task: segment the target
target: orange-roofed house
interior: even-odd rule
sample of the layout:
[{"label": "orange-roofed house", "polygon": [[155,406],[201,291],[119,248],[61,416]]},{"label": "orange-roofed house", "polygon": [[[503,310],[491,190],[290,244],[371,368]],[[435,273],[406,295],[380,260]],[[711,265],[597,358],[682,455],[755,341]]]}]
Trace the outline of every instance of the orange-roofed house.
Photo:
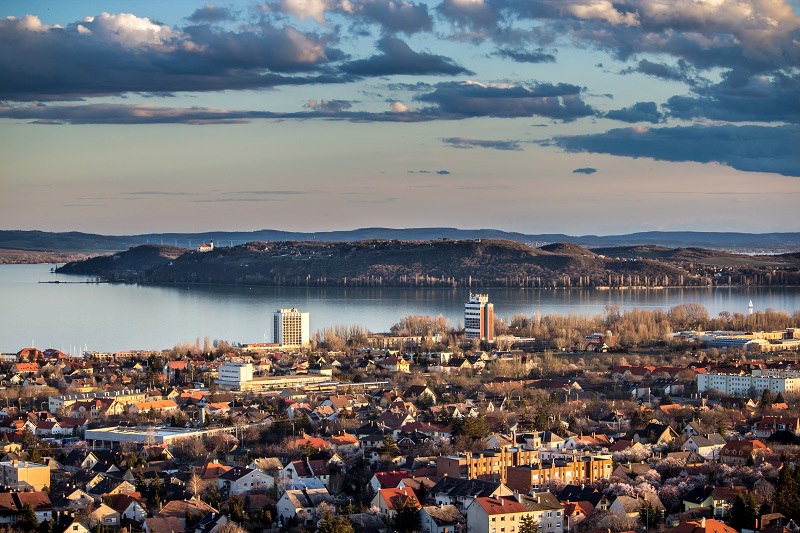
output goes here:
[{"label": "orange-roofed house", "polygon": [[151,411],[163,413],[171,412],[177,410],[178,407],[175,401],[171,399],[162,400],[144,401],[135,403],[129,407],[129,412],[133,414],[147,413]]},{"label": "orange-roofed house", "polygon": [[301,437],[297,438],[290,442],[290,447],[302,447],[309,446],[318,451],[329,449],[331,445],[326,440],[318,437],[313,437],[304,432]]},{"label": "orange-roofed house", "polygon": [[415,493],[411,488],[406,487],[404,488],[391,488],[381,489],[372,500],[371,506],[379,508],[379,513],[392,521],[396,515],[398,510],[407,507],[411,507],[416,509],[420,509],[421,505]]},{"label": "orange-roofed house", "polygon": [[39,372],[40,368],[39,364],[34,362],[17,362],[12,367],[12,372],[19,374],[34,374]]},{"label": "orange-roofed house", "polygon": [[696,521],[683,521],[676,527],[672,529],[672,533],[737,533],[736,529],[722,522],[712,519],[703,518]]},{"label": "orange-roofed house", "polygon": [[749,462],[754,460],[759,453],[767,453],[769,450],[767,446],[759,440],[741,440],[739,441],[730,441],[725,444],[720,451],[719,459],[722,463],[736,466],[745,465]]},{"label": "orange-roofed house", "polygon": [[504,528],[506,533],[517,532],[522,518],[532,514],[527,507],[512,496],[502,496],[500,497],[478,497],[467,509],[467,522],[470,527],[470,531],[474,533],[500,533]]},{"label": "orange-roofed house", "polygon": [[360,448],[360,442],[357,437],[344,431],[342,434],[332,436],[329,440],[333,450],[338,453],[343,453],[354,452]]}]

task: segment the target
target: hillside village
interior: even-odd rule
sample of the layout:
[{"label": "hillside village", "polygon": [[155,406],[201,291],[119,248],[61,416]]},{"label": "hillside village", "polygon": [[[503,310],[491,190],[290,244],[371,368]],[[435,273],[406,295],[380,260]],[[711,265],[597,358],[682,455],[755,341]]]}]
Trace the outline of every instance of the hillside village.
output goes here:
[{"label": "hillside village", "polygon": [[[466,337],[435,318],[406,317],[388,334],[374,335],[357,330],[321,332],[304,347],[200,341],[160,352],[84,353],[73,357],[55,349],[26,348],[0,356],[0,530],[56,532],[115,531],[136,532],[389,531],[517,533],[571,533],[671,530],[677,533],[795,532],[800,518],[800,360],[800,328],[735,331],[692,329],[665,331],[634,341],[623,329],[634,318],[641,324],[659,323],[659,316],[611,312],[599,334],[591,322],[546,339],[539,334],[555,317],[492,324],[503,333],[493,342]],[[667,319],[692,321],[690,309],[674,309]],[[757,314],[744,321],[769,320]]]}]

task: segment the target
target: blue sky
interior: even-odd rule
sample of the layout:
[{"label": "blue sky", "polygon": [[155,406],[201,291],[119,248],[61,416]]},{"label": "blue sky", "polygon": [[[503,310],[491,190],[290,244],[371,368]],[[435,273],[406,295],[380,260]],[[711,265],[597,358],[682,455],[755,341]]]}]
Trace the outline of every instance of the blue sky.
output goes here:
[{"label": "blue sky", "polygon": [[797,2],[785,0],[284,0],[222,3],[141,1],[3,2],[0,20],[0,227],[109,233],[256,229],[325,230],[370,226],[494,228],[528,232],[617,233],[651,230],[800,231],[796,207],[800,194],[800,13]]}]

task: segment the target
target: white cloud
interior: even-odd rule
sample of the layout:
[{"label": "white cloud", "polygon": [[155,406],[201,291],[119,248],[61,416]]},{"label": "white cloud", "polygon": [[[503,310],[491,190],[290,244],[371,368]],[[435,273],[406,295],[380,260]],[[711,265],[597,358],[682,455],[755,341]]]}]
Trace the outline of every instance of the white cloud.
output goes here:
[{"label": "white cloud", "polygon": [[320,23],[325,23],[325,13],[328,8],[328,3],[324,0],[281,0],[280,7],[283,12],[289,13],[300,19],[304,19],[311,18]]}]

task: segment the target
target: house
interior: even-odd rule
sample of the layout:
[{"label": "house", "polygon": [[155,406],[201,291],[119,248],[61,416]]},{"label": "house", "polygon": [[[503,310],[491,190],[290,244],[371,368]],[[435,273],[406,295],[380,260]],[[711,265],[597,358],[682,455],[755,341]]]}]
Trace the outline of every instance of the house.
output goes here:
[{"label": "house", "polygon": [[790,431],[796,434],[800,434],[800,417],[776,416],[764,416],[760,421],[756,422],[753,428],[753,433],[759,438],[764,438],[768,437],[777,431]]},{"label": "house", "polygon": [[712,498],[713,514],[714,518],[722,518],[727,517],[732,507],[738,496],[742,496],[746,498],[747,490],[744,486],[732,486],[730,487],[714,487],[712,493]]},{"label": "house", "polygon": [[700,486],[689,491],[682,499],[684,513],[698,508],[712,508],[714,503],[713,496],[713,487],[709,486]]},{"label": "house", "polygon": [[753,462],[758,454],[767,452],[769,450],[764,443],[759,440],[741,440],[739,441],[730,441],[725,444],[720,451],[719,458],[720,462],[725,464],[737,466],[746,465]]},{"label": "house", "polygon": [[399,487],[403,479],[407,477],[408,473],[404,471],[390,471],[388,472],[376,472],[370,480],[369,485],[376,494],[383,488],[395,488]]},{"label": "house", "polygon": [[454,505],[434,505],[422,507],[420,511],[420,529],[422,533],[452,533],[463,530],[464,522],[464,517]]},{"label": "house", "polygon": [[120,526],[121,522],[121,518],[120,513],[111,507],[103,503],[102,503],[90,513],[88,519],[88,523],[91,528],[98,526],[104,526],[107,528],[116,528]]},{"label": "house", "polygon": [[642,492],[638,498],[632,497],[625,495],[621,495],[616,498],[609,507],[608,511],[613,514],[635,518],[639,516],[640,509],[649,502],[655,508],[664,512],[665,508],[655,492]]},{"label": "house", "polygon": [[736,529],[722,522],[712,519],[703,518],[695,521],[683,521],[676,527],[671,530],[671,533],[738,533]]},{"label": "house", "polygon": [[419,510],[422,506],[412,488],[405,488],[388,488],[379,490],[371,502],[371,506],[378,508],[379,512],[389,521],[393,520],[399,509],[407,507],[412,507]]},{"label": "house", "polygon": [[260,470],[237,466],[220,475],[217,480],[217,488],[224,494],[229,496],[242,495],[252,491],[265,490],[274,486],[274,478]]},{"label": "house", "polygon": [[476,479],[467,479],[445,476],[440,479],[429,492],[428,498],[437,504],[453,504],[462,512],[468,508],[477,497],[493,497],[508,496],[513,493],[507,486],[499,482],[487,481]]},{"label": "house", "polygon": [[166,532],[173,533],[187,533],[186,528],[185,519],[171,516],[167,517],[155,516],[157,517],[146,518],[143,529],[145,533],[162,533]]},{"label": "house", "polygon": [[467,510],[467,522],[470,527],[470,531],[476,533],[496,533],[504,529],[509,533],[517,530],[523,517],[530,516],[529,509],[512,496],[501,496],[499,497],[477,497]]},{"label": "house", "polygon": [[287,490],[280,499],[277,504],[277,519],[285,525],[295,518],[300,525],[308,525],[315,524],[319,518],[318,511],[318,506],[323,503],[333,505],[333,499],[326,488],[319,488],[317,489]]},{"label": "house", "polygon": [[565,520],[565,525],[568,533],[575,530],[573,528],[594,512],[594,506],[588,501],[568,501],[563,503],[562,501],[563,513]]},{"label": "house", "polygon": [[525,495],[517,494],[516,499],[530,512],[529,516],[533,519],[534,523],[537,527],[538,532],[543,533],[562,533],[564,528],[563,511],[562,505],[554,495],[548,492],[541,492],[530,495]]},{"label": "house", "polygon": [[205,515],[195,526],[194,533],[218,533],[230,522],[224,514],[211,512]]},{"label": "house", "polygon": [[629,462],[620,464],[617,467],[612,473],[611,478],[617,478],[628,481],[629,480],[633,480],[638,476],[648,473],[652,468],[648,463],[633,463]]},{"label": "house", "polygon": [[145,504],[140,493],[136,492],[133,493],[108,495],[103,497],[104,503],[118,512],[121,520],[128,520],[141,523],[147,516],[147,512]]},{"label": "house", "polygon": [[696,453],[706,459],[718,459],[720,452],[726,443],[724,437],[717,433],[712,433],[705,436],[695,435],[689,437],[681,446],[681,450]]},{"label": "house", "polygon": [[437,400],[437,396],[431,388],[426,385],[411,385],[405,392],[403,396],[411,400],[418,401],[423,400],[432,404],[436,404]]},{"label": "house", "polygon": [[409,362],[399,355],[387,357],[379,362],[379,366],[384,369],[391,372],[410,373],[410,366]]},{"label": "house", "polygon": [[643,429],[633,433],[633,440],[642,443],[647,443],[655,445],[662,444],[667,444],[680,437],[679,436],[676,431],[666,424],[650,423]]}]

